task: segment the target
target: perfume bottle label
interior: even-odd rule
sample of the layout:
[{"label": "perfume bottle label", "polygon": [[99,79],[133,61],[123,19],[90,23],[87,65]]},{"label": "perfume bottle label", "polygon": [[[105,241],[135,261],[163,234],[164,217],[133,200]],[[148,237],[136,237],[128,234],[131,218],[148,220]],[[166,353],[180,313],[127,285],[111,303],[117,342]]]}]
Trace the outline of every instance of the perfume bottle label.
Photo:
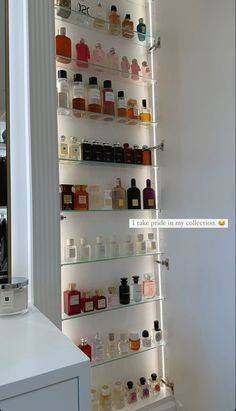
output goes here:
[{"label": "perfume bottle label", "polygon": [[152,251],[156,250],[156,243],[157,242],[153,241],[151,243],[151,249]]},{"label": "perfume bottle label", "polygon": [[106,199],[104,199],[104,205],[107,206],[112,206],[112,199],[108,198]]},{"label": "perfume bottle label", "polygon": [[124,200],[123,199],[119,199],[118,202],[118,206],[120,207],[124,206]]},{"label": "perfume bottle label", "polygon": [[139,200],[137,199],[132,199],[132,206],[139,206]]},{"label": "perfume bottle label", "polygon": [[154,207],[154,199],[148,199],[148,206],[152,207],[153,205]]},{"label": "perfume bottle label", "polygon": [[86,204],[87,203],[87,199],[86,196],[82,195],[79,195],[78,200],[79,204]]},{"label": "perfume bottle label", "polygon": [[139,114],[138,108],[136,107],[134,107],[133,110],[133,114],[134,116],[138,116]]},{"label": "perfume bottle label", "polygon": [[12,291],[2,291],[0,294],[0,306],[4,308],[13,308],[14,306],[14,292]]},{"label": "perfume bottle label", "polygon": [[148,388],[144,388],[142,391],[142,394],[144,398],[145,398],[149,397],[149,389]]},{"label": "perfume bottle label", "polygon": [[65,144],[61,143],[60,146],[60,153],[63,154],[68,154],[68,144]]},{"label": "perfume bottle label", "polygon": [[76,254],[76,252],[75,248],[71,248],[70,250],[69,248],[69,258],[75,258]]},{"label": "perfume bottle label", "polygon": [[68,92],[68,86],[67,82],[58,82],[57,86],[58,92],[59,93],[63,93],[67,94]]},{"label": "perfume bottle label", "polygon": [[156,385],[155,383],[154,390],[157,392],[161,391],[160,390],[160,385],[158,382]]},{"label": "perfume bottle label", "polygon": [[72,295],[74,296],[70,296],[70,306],[77,305],[79,304],[79,295]]},{"label": "perfume bottle label", "polygon": [[72,204],[72,195],[64,195],[63,200],[64,204]]},{"label": "perfume bottle label", "polygon": [[90,302],[85,302],[84,306],[84,310],[85,312],[92,311],[94,310],[93,301],[88,301]]},{"label": "perfume bottle label", "polygon": [[106,410],[110,411],[111,407],[111,398],[107,399],[103,399],[103,409],[104,411]]},{"label": "perfume bottle label", "polygon": [[141,241],[140,247],[141,251],[146,251],[146,243],[144,240],[142,243]]},{"label": "perfume bottle label", "polygon": [[130,398],[131,402],[136,402],[137,400],[137,394],[134,390],[134,392],[130,393]]},{"label": "perfume bottle label", "polygon": [[79,151],[79,147],[77,146],[72,145],[71,148],[72,154],[76,154],[77,155]]},{"label": "perfume bottle label", "polygon": [[114,93],[112,92],[105,92],[105,101],[108,102],[114,102]]},{"label": "perfume bottle label", "polygon": [[98,309],[101,309],[106,308],[106,300],[104,299],[100,299],[102,300],[98,300]]},{"label": "perfume bottle label", "polygon": [[118,108],[125,108],[126,110],[127,106],[126,101],[121,99],[118,99]]},{"label": "perfume bottle label", "polygon": [[88,95],[88,99],[91,100],[95,100],[93,99],[100,101],[100,91],[97,89],[89,89]]},{"label": "perfume bottle label", "polygon": [[74,93],[73,92],[74,96],[80,96],[82,95],[83,97],[84,93],[84,88],[83,84],[79,83],[80,84],[74,85],[74,91],[73,89]]}]

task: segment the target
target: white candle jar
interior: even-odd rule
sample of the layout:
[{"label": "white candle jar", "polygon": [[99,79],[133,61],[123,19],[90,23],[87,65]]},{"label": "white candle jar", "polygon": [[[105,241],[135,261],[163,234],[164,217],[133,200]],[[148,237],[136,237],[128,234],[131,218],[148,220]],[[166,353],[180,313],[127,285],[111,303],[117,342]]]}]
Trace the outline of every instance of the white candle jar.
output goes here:
[{"label": "white candle jar", "polygon": [[21,277],[16,277],[5,283],[0,283],[0,315],[22,314],[28,311],[28,279]]}]

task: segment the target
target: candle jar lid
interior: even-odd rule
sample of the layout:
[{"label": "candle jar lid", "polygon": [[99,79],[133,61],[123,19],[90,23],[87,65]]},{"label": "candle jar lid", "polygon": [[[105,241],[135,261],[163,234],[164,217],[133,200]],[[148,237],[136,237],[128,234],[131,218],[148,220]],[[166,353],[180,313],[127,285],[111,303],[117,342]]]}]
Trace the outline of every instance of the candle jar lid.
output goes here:
[{"label": "candle jar lid", "polygon": [[22,288],[27,286],[29,282],[27,278],[21,277],[12,277],[10,281],[6,279],[0,281],[0,289],[5,290],[13,289],[18,288]]}]

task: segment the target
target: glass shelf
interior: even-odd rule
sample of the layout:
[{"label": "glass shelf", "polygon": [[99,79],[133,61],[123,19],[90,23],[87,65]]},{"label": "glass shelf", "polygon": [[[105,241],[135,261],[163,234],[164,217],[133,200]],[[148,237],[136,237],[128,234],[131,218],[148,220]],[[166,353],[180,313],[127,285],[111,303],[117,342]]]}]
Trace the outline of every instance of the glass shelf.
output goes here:
[{"label": "glass shelf", "polygon": [[[78,27],[88,29],[94,31],[94,35],[96,36],[96,32],[113,38],[117,38],[121,39],[125,42],[129,42],[129,43],[137,45],[146,49],[150,47],[153,42],[155,38],[149,34],[148,30],[144,41],[140,41],[138,37],[139,33],[135,30],[129,32],[133,34],[133,36],[131,39],[122,36],[122,29],[119,25],[117,30],[121,29],[120,34],[114,35],[108,30],[109,24],[108,20],[104,21],[104,29],[95,28],[94,25],[96,18],[89,15],[83,14],[73,9],[69,9],[65,7],[54,5],[55,11],[55,19],[64,22],[75,25]],[[59,9],[63,10],[66,14],[66,12],[71,12],[69,17],[67,18],[57,15],[57,10]]]},{"label": "glass shelf", "polygon": [[63,108],[59,107],[57,110],[58,115],[60,116],[64,116],[71,117],[80,121],[85,120],[90,120],[98,122],[96,123],[110,124],[114,126],[114,124],[116,125],[120,125],[137,126],[146,128],[150,128],[158,125],[157,124],[156,122],[143,122],[140,120],[131,119],[122,117],[108,115],[101,113],[97,113],[86,111],[78,110],[67,108]]},{"label": "glass shelf", "polygon": [[87,213],[106,212],[126,212],[153,212],[160,211],[160,209],[112,209],[108,210],[104,209],[96,209],[94,210],[60,210],[61,214],[74,214]]},{"label": "glass shelf", "polygon": [[92,311],[92,312],[76,314],[77,315],[68,316],[67,314],[63,313],[62,314],[62,321],[78,318],[105,313],[107,312],[114,311],[122,309],[127,309],[135,307],[141,305],[155,302],[159,301],[163,301],[166,299],[163,297],[158,296],[153,298],[147,299],[145,299],[139,302],[131,302],[130,304],[126,305],[121,305],[121,304],[114,306],[107,307],[106,309]]},{"label": "glass shelf", "polygon": [[158,395],[154,395],[149,397],[138,401],[132,404],[128,404],[121,410],[124,411],[145,411],[150,410],[154,411],[155,410],[162,409],[163,411],[162,405],[164,404],[163,401],[168,399],[173,401],[173,395],[170,389],[169,389],[165,387],[161,387],[161,389]]},{"label": "glass shelf", "polygon": [[85,166],[106,167],[115,168],[113,167],[120,168],[155,168],[159,169],[159,165],[149,165],[137,164],[117,163],[109,162],[91,161],[79,160],[67,159],[59,158],[59,163],[63,165],[80,165]]},{"label": "glass shelf", "polygon": [[[121,70],[108,67],[109,66],[95,64],[91,62],[88,63],[88,67],[84,67],[85,63],[79,60],[58,55],[56,57],[56,65],[58,69],[70,70],[74,73],[78,72],[82,72],[84,71],[94,76],[94,75],[98,76],[103,74],[108,75],[113,78],[110,80],[119,78],[122,79],[122,82],[131,84],[135,86],[140,86],[145,87],[157,84],[157,81],[158,80],[142,76],[133,76],[129,72],[128,77],[124,77],[124,76]],[[63,58],[64,62],[57,61]]]},{"label": "glass shelf", "polygon": [[118,356],[114,358],[107,358],[102,361],[97,362],[93,361],[91,362],[91,366],[92,368],[95,367],[110,363],[120,360],[140,354],[147,352],[151,350],[157,349],[159,348],[168,345],[164,342],[161,342],[157,344],[154,344],[150,347],[146,348],[142,347],[137,351],[131,351],[127,354]]},{"label": "glass shelf", "polygon": [[161,252],[157,252],[155,253],[137,254],[129,256],[110,257],[98,258],[94,258],[83,260],[79,260],[75,262],[62,262],[61,265],[62,266],[78,265],[79,264],[91,263],[103,261],[113,261],[117,260],[135,258],[140,257],[155,256],[160,255],[163,253]]}]

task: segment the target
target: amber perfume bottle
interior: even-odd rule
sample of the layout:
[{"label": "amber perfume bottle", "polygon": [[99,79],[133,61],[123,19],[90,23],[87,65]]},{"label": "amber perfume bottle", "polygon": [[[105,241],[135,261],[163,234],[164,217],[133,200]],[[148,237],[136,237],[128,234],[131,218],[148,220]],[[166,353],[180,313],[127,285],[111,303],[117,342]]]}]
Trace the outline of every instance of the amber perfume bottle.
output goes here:
[{"label": "amber perfume bottle", "polygon": [[77,210],[88,210],[88,198],[87,185],[77,185],[75,186],[74,201],[74,209]]},{"label": "amber perfume bottle", "polygon": [[151,150],[147,145],[143,145],[142,147],[143,153],[143,165],[152,165],[152,157]]},{"label": "amber perfume bottle", "polygon": [[136,186],[136,181],[133,177],[133,179],[131,179],[131,186],[127,191],[127,199],[128,209],[141,209],[141,196],[140,191]]},{"label": "amber perfume bottle", "polygon": [[147,103],[146,99],[143,99],[142,102],[142,106],[140,114],[140,120],[143,122],[151,122],[151,111],[148,107],[147,109]]},{"label": "amber perfume bottle", "polygon": [[143,162],[143,152],[139,145],[135,144],[133,147],[133,154],[134,164],[142,164]]},{"label": "amber perfume bottle", "polygon": [[133,149],[128,145],[130,144],[127,143],[123,144],[124,150],[124,163],[132,164],[134,162],[133,159]]},{"label": "amber perfume bottle", "polygon": [[81,311],[81,296],[79,291],[77,290],[76,289],[76,284],[74,283],[70,283],[68,284],[68,288],[65,292],[64,290],[64,311],[68,316],[79,314]]},{"label": "amber perfume bottle", "polygon": [[144,188],[143,193],[143,208],[146,209],[154,209],[156,208],[155,191],[151,186],[151,181],[152,180],[148,179],[146,181],[146,188]]},{"label": "amber perfume bottle", "polygon": [[125,17],[124,21],[122,23],[122,36],[130,39],[134,37],[134,24],[131,18],[130,14],[126,14]]},{"label": "amber perfume bottle", "polygon": [[127,117],[127,103],[124,95],[124,91],[118,91],[117,106],[117,113],[118,117]]},{"label": "amber perfume bottle", "polygon": [[103,106],[103,113],[106,114],[114,116],[115,114],[115,101],[114,92],[112,88],[112,82],[109,80],[105,80],[103,84],[102,94]]},{"label": "amber perfume bottle", "polygon": [[115,209],[126,209],[126,191],[121,185],[121,180],[122,179],[118,178],[116,180],[116,186],[113,188],[112,193],[112,208]]},{"label": "amber perfume bottle", "polygon": [[73,189],[73,185],[69,185],[63,184],[61,186],[60,184],[61,198],[61,210],[73,210],[74,208],[74,194],[72,190]]},{"label": "amber perfume bottle", "polygon": [[[97,80],[97,77],[91,77],[89,78],[88,93],[88,110],[91,112],[97,113],[101,113],[101,98],[100,91]],[[96,118],[96,116],[94,117],[90,117],[92,118]]]},{"label": "amber perfume bottle", "polygon": [[111,8],[111,12],[109,16],[109,30],[111,34],[116,35],[120,35],[121,33],[121,21],[120,16],[117,12],[117,7],[114,5],[112,5]]},{"label": "amber perfume bottle", "polygon": [[65,64],[69,64],[71,60],[72,51],[71,46],[71,40],[70,38],[66,36],[66,29],[65,27],[61,27],[57,36],[56,37],[56,52],[57,58],[56,56],[57,61]]},{"label": "amber perfume bottle", "polygon": [[[73,90],[72,101],[72,105],[73,109],[78,110],[84,111],[86,109],[85,104],[85,88],[83,83],[82,76],[80,73],[76,73],[74,76]],[[81,116],[81,113],[75,113],[76,116]]]}]

